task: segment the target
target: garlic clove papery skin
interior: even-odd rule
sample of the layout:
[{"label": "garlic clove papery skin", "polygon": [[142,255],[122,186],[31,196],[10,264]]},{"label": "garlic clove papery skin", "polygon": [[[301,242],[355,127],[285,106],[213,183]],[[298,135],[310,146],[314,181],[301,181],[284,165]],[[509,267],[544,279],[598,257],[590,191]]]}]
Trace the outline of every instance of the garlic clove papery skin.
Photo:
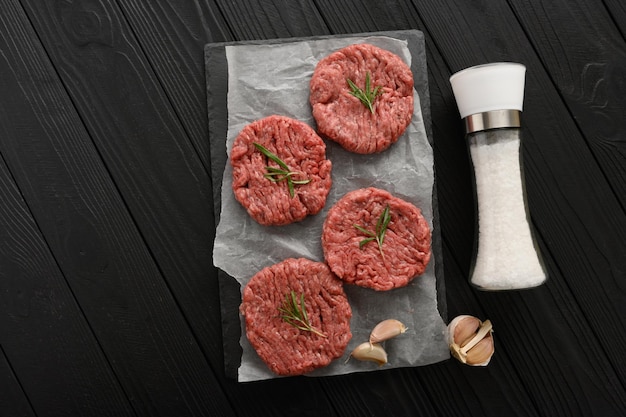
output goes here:
[{"label": "garlic clove papery skin", "polygon": [[376,343],[380,343],[395,337],[407,331],[407,327],[401,322],[395,319],[387,319],[377,324],[371,332],[370,335],[369,342],[373,344]]},{"label": "garlic clove papery skin", "polygon": [[448,342],[452,356],[463,363],[472,366],[486,366],[495,352],[493,335],[492,334],[492,326],[490,321],[481,322],[478,318],[468,315],[461,315],[454,318],[450,323],[447,330]]}]

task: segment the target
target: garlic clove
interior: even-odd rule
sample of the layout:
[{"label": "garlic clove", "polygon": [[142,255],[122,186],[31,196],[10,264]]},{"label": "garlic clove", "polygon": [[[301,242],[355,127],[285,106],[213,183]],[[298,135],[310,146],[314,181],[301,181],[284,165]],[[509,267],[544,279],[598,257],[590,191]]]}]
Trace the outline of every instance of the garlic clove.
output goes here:
[{"label": "garlic clove", "polygon": [[482,322],[475,317],[467,315],[461,315],[452,320],[448,326],[448,341],[451,352],[454,357],[463,363],[474,366],[486,366],[489,362],[495,350],[492,332],[492,323],[488,320]]},{"label": "garlic clove", "polygon": [[489,363],[494,351],[493,337],[490,332],[485,338],[480,340],[472,349],[467,352],[466,361],[467,364],[473,366],[485,366]]},{"label": "garlic clove", "polygon": [[[457,341],[464,341],[469,337],[473,337],[477,330],[480,326],[480,321],[478,318],[468,315],[461,315],[454,318],[449,324],[447,329],[448,331],[448,343],[451,344]],[[459,345],[462,343],[458,343]]]},{"label": "garlic clove", "polygon": [[378,363],[379,367],[387,363],[387,354],[383,347],[379,344],[375,343],[364,342],[355,348],[352,352],[350,356],[358,360],[365,361],[370,361]]},{"label": "garlic clove", "polygon": [[458,322],[460,323],[454,327],[454,332],[453,339],[456,341],[463,341],[459,344],[462,346],[466,345],[469,341],[476,333],[481,325],[481,321],[477,318],[472,316],[466,316]]},{"label": "garlic clove", "polygon": [[369,342],[373,344],[382,342],[388,340],[401,334],[407,331],[407,327],[401,322],[395,319],[387,319],[377,324],[371,332]]}]

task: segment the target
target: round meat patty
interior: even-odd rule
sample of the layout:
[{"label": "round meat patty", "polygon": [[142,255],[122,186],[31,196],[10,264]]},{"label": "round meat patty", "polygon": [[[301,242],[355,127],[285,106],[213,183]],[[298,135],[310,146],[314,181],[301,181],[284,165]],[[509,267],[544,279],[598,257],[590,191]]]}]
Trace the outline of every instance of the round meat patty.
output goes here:
[{"label": "round meat patty", "polygon": [[[263,269],[253,276],[244,289],[240,312],[245,318],[247,338],[260,357],[275,374],[282,375],[299,375],[327,365],[334,359],[341,356],[352,336],[350,329],[351,309],[343,289],[343,283],[330,270],[326,264],[302,258],[297,259],[291,258]],[[311,326],[323,336],[310,331],[298,329],[281,318],[280,309],[293,290],[298,307],[303,294],[305,309]]]},{"label": "round meat patty", "polygon": [[[336,142],[349,151],[361,154],[369,154],[381,152],[397,141],[411,121],[414,106],[413,89],[414,84],[413,75],[407,64],[398,56],[388,51],[369,44],[355,44],[339,50],[320,60],[315,69],[310,82],[310,102],[319,133]],[[356,97],[351,94],[351,88],[347,80],[351,80],[358,88],[365,90],[367,76],[369,76],[370,92],[378,87],[381,93],[373,99],[373,112]]]},{"label": "round meat patty", "polygon": [[[330,209],[322,229],[322,245],[325,258],[332,271],[345,282],[382,291],[405,286],[415,277],[423,273],[431,257],[431,232],[428,224],[418,208],[408,202],[393,196],[389,192],[375,188],[364,188],[347,193]],[[377,228],[382,228],[385,209],[388,205],[389,217],[381,248],[375,238]]]},{"label": "round meat patty", "polygon": [[[332,185],[331,174],[331,161],[326,159],[326,146],[324,142],[311,127],[300,121],[283,116],[273,115],[253,122],[244,127],[234,141],[230,157],[230,161],[233,168],[233,180],[232,187],[235,197],[246,209],[250,216],[262,225],[285,225],[302,220],[308,215],[315,215],[324,207],[328,193]],[[259,144],[276,156],[286,165],[291,173],[289,179],[278,173],[272,178],[267,177],[269,167],[285,171],[278,163],[270,159],[256,147],[255,143]],[[309,181],[304,184],[297,184],[298,181]],[[292,181],[293,187],[290,191],[289,181]]]}]

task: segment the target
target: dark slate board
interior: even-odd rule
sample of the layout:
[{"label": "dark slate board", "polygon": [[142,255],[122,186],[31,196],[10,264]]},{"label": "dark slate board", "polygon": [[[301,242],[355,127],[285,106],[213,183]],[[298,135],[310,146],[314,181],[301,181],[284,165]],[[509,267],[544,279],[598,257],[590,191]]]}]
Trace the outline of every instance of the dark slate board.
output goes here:
[{"label": "dark slate board", "polygon": [[[228,66],[225,49],[228,45],[276,44],[337,37],[386,36],[407,41],[407,45],[412,57],[423,57],[423,59],[413,59],[411,67],[414,77],[416,89],[419,95],[425,127],[430,144],[433,145],[427,67],[423,32],[415,30],[403,30],[352,34],[234,42],[212,43],[205,46],[205,59],[208,123],[211,159],[211,174],[213,182],[213,191],[215,223],[219,223],[221,207],[221,189],[223,173],[227,162],[226,141],[228,126],[227,97],[228,91]],[[240,287],[237,281],[222,270],[218,270],[221,305],[225,374],[229,377],[236,379],[242,351],[239,341],[241,334],[240,321],[238,309],[241,300]],[[433,187],[433,234],[432,238],[433,252],[437,261],[435,265],[435,272],[437,279],[438,308],[443,320],[447,323],[447,312],[441,238],[437,200],[435,175],[435,183]]]}]

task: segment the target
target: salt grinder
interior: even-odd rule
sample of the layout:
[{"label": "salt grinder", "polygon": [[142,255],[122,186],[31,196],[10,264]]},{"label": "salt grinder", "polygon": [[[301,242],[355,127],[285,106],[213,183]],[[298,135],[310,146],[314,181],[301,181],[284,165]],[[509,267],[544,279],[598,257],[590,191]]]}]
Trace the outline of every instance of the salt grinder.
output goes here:
[{"label": "salt grinder", "polygon": [[460,113],[465,122],[466,135],[474,176],[474,192],[476,204],[477,228],[472,266],[470,272],[470,283],[481,290],[509,290],[535,287],[545,282],[547,277],[539,249],[536,243],[531,225],[525,189],[525,182],[520,148],[521,144],[520,115],[522,110],[526,67],[517,63],[492,63],[468,68],[451,75],[450,80]]}]

